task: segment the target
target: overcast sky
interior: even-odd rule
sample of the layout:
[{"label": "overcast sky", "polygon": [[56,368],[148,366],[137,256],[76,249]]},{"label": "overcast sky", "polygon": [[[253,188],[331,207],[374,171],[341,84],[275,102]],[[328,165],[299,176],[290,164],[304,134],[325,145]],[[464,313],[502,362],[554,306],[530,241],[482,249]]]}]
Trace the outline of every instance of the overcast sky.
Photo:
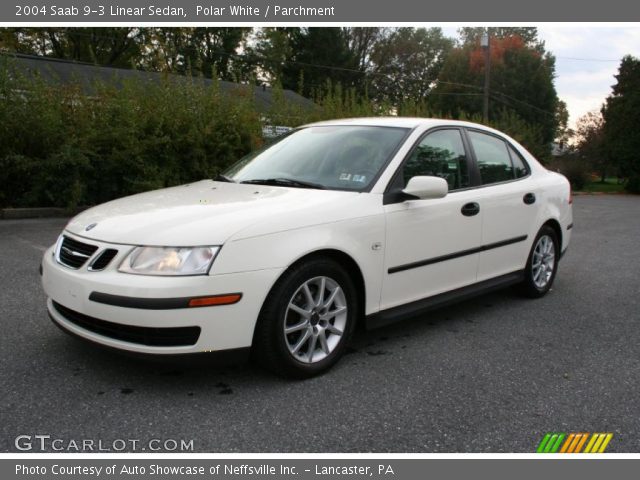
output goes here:
[{"label": "overcast sky", "polygon": [[[545,42],[546,48],[556,56],[556,77],[555,84],[559,97],[567,103],[570,116],[570,125],[574,126],[577,119],[589,111],[598,110],[611,91],[611,87],[616,81],[613,76],[617,73],[621,58],[628,53],[640,58],[640,27],[612,26],[572,26],[552,25],[538,27],[539,35]],[[456,28],[445,28],[445,34],[455,36]]]},{"label": "overcast sky", "polygon": [[567,27],[557,26],[539,27],[540,37],[545,40],[546,46],[556,57],[556,87],[559,97],[567,103],[570,114],[570,124],[574,125],[579,117],[591,110],[599,109],[611,91],[611,86],[617,82],[613,76],[617,73],[621,58],[628,53],[640,58],[640,27],[608,27],[580,26]]}]

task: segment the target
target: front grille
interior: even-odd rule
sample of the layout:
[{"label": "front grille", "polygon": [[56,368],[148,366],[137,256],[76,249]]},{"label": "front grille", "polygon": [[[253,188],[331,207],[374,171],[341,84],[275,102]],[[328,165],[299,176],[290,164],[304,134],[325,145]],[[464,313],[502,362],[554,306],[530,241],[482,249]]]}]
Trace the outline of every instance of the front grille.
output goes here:
[{"label": "front grille", "polygon": [[97,246],[84,243],[75,240],[65,235],[59,250],[58,257],[59,262],[71,268],[77,269],[84,265],[87,261],[95,252],[98,248]]},{"label": "front grille", "polygon": [[118,253],[118,250],[112,249],[104,249],[89,266],[89,270],[94,271],[99,271],[105,269],[113,259]]},{"label": "front grille", "polygon": [[100,335],[114,339],[137,344],[149,346],[171,347],[180,346],[190,346],[195,345],[199,337],[201,329],[195,326],[187,327],[174,327],[166,328],[133,326],[120,324],[94,318],[72,310],[53,301],[53,306],[57,312],[70,322],[82,328]]}]

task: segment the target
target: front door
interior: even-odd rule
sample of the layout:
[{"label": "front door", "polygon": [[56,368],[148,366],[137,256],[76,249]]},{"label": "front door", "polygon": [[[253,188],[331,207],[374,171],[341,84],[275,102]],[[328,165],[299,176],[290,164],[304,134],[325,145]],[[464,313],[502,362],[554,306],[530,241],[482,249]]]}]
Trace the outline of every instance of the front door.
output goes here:
[{"label": "front door", "polygon": [[387,309],[475,283],[478,261],[477,247],[481,244],[482,212],[477,205],[477,189],[467,189],[470,185],[470,165],[465,149],[461,130],[456,128],[445,128],[429,132],[421,139],[400,168],[392,183],[394,189],[403,188],[411,177],[421,175],[438,176],[446,179],[449,185],[449,193],[442,199],[409,200],[385,205],[386,223],[386,239],[384,279],[381,297],[381,310]]}]

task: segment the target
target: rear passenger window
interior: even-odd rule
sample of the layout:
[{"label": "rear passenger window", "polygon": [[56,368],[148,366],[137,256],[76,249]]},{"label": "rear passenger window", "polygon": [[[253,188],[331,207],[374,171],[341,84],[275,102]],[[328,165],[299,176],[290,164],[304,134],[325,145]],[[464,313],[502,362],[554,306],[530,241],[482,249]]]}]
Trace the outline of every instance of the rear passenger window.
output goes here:
[{"label": "rear passenger window", "polygon": [[513,164],[515,174],[515,178],[521,178],[527,176],[529,172],[528,168],[523,158],[514,148],[509,145],[508,149],[510,153]]},{"label": "rear passenger window", "polygon": [[507,145],[504,141],[496,137],[474,131],[469,131],[468,134],[476,156],[477,162],[481,177],[481,181],[483,185],[511,180],[515,178],[514,171]]}]

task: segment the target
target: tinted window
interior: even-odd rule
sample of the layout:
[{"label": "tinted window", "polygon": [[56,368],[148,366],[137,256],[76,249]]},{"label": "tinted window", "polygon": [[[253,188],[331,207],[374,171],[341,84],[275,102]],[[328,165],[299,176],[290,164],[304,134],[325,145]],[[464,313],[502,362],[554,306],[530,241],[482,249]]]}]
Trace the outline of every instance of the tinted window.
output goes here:
[{"label": "tinted window", "polygon": [[505,142],[499,138],[474,131],[469,131],[469,137],[475,153],[480,174],[482,184],[490,184],[514,179],[514,174],[510,156]]},{"label": "tinted window", "polygon": [[438,130],[427,135],[415,149],[403,167],[404,187],[412,176],[436,176],[446,179],[449,185],[449,191],[470,186],[465,152],[460,131],[456,130]]},{"label": "tinted window", "polygon": [[522,157],[513,147],[509,146],[509,150],[513,164],[514,169],[516,178],[521,178],[527,176],[529,172],[526,163]]}]

